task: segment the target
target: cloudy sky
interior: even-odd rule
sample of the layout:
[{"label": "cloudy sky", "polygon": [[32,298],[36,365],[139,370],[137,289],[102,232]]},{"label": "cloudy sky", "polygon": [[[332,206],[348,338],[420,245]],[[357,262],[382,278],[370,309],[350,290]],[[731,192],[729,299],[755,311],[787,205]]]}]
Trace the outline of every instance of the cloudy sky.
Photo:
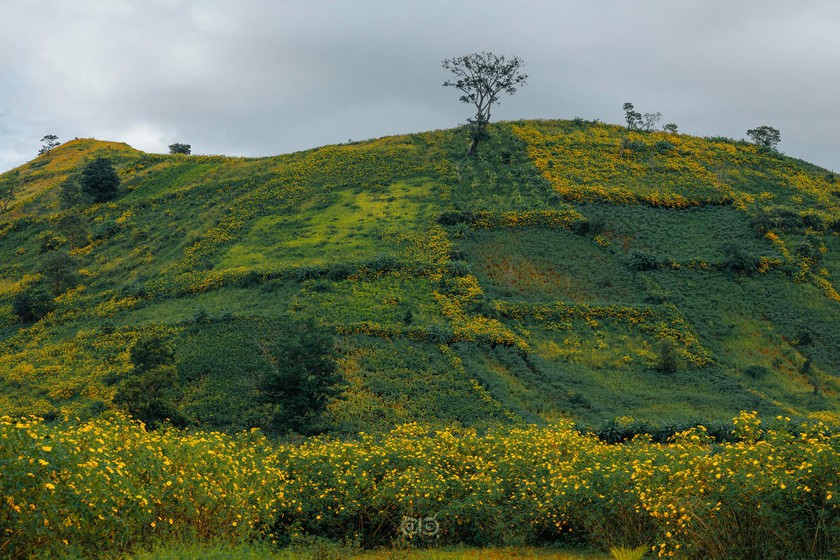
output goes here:
[{"label": "cloudy sky", "polygon": [[333,0],[0,0],[0,172],[34,158],[45,134],[56,134],[62,142],[78,136],[123,141],[145,151],[165,152],[171,142],[191,143],[194,153],[254,156],[279,154],[332,143],[456,126],[472,115],[453,89],[440,87],[447,78],[441,59],[483,50],[520,57],[527,63],[528,84],[494,110],[494,119],[585,117],[615,123],[623,122],[622,103],[632,101],[639,112],[662,112],[664,122],[676,122],[683,133],[744,138],[747,129],[766,123],[781,130],[781,151],[840,171],[840,1],[715,0],[474,0]]}]

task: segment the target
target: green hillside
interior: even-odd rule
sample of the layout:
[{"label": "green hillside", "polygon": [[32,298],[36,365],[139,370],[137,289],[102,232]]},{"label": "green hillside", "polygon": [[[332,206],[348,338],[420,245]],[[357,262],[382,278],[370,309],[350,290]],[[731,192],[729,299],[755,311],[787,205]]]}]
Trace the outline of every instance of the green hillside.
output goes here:
[{"label": "green hillside", "polygon": [[[19,168],[17,193],[0,223],[0,413],[11,415],[92,417],[115,407],[114,394],[132,371],[130,348],[152,333],[171,341],[178,381],[173,400],[187,423],[224,431],[266,425],[265,411],[255,404],[265,371],[279,368],[289,320],[314,321],[333,333],[344,392],[317,421],[319,429],[340,433],[384,430],[404,422],[456,423],[481,428],[500,423],[540,423],[565,417],[589,426],[626,416],[649,421],[726,420],[747,409],[766,414],[837,419],[840,392],[840,179],[811,164],[731,139],[630,131],[623,127],[579,120],[498,123],[476,158],[467,158],[461,131],[438,131],[332,146],[268,159],[146,154],[119,143],[73,140]],[[120,194],[110,203],[70,205],[62,198],[63,184],[97,156],[108,156],[121,176]],[[35,285],[50,285],[51,311],[35,322],[22,322],[12,304]]]}]

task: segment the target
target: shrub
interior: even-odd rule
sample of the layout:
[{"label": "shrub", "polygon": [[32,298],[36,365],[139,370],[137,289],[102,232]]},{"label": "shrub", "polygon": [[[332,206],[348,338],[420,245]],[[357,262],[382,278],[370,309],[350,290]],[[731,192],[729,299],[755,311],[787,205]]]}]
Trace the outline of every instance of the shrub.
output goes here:
[{"label": "shrub", "polygon": [[273,348],[273,367],[264,373],[260,386],[260,401],[271,408],[271,427],[278,432],[292,430],[301,433],[310,433],[316,430],[315,422],[330,401],[339,396],[343,388],[343,376],[338,372],[334,352],[334,339],[328,331],[311,321],[299,322],[290,320],[285,323],[282,343]]},{"label": "shrub", "polygon": [[152,335],[140,339],[130,350],[130,359],[135,371],[142,372],[148,371],[174,362],[174,351],[168,341],[160,335]]},{"label": "shrub", "polygon": [[753,364],[748,366],[743,370],[744,374],[754,379],[760,379],[768,375],[771,371],[766,367],[761,365],[757,365]]},{"label": "shrub", "polygon": [[108,159],[99,157],[92,161],[85,166],[82,171],[80,180],[82,191],[95,202],[103,202],[111,200],[116,196],[120,182],[119,176],[111,163]]},{"label": "shrub", "polygon": [[659,342],[658,348],[659,354],[655,364],[655,369],[661,373],[672,374],[676,372],[680,366],[680,359],[677,350],[677,343],[671,338],[666,338]]},{"label": "shrub", "polygon": [[38,284],[29,287],[17,294],[12,302],[12,309],[14,313],[23,322],[35,322],[41,319],[54,308],[53,298],[42,285]]},{"label": "shrub", "polygon": [[355,271],[355,268],[352,264],[344,262],[339,262],[331,265],[326,273],[326,279],[333,281],[340,281],[345,279],[352,275]]},{"label": "shrub", "polygon": [[180,414],[174,404],[173,394],[178,387],[178,371],[173,365],[160,365],[147,370],[134,370],[118,387],[114,397],[114,403],[125,408],[134,418],[143,422],[148,428],[154,428],[168,421],[174,425],[179,426],[185,425],[186,421]]},{"label": "shrub", "polygon": [[395,271],[400,268],[400,264],[397,258],[388,254],[379,254],[374,257],[365,263],[365,267],[371,271],[377,273],[385,273]]},{"label": "shrub", "polygon": [[633,270],[640,271],[655,270],[660,268],[662,261],[655,255],[639,250],[632,250],[629,255],[627,261],[629,267]]},{"label": "shrub", "polygon": [[41,254],[60,249],[67,241],[64,237],[50,230],[47,230],[37,235],[36,239],[38,240]]},{"label": "shrub", "polygon": [[746,253],[739,245],[733,244],[729,244],[723,247],[724,259],[722,265],[724,269],[737,274],[752,275],[758,271],[759,262],[757,258]]}]

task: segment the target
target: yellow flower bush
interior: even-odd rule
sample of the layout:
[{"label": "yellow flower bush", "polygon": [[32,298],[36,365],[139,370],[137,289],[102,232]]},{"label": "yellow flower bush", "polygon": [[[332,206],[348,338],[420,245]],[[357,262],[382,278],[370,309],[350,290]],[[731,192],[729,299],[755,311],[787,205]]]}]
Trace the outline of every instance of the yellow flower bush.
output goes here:
[{"label": "yellow flower bush", "polygon": [[323,437],[299,443],[271,443],[255,430],[237,436],[172,430],[148,432],[141,425],[118,416],[86,422],[46,423],[36,418],[0,420],[0,490],[0,553],[7,558],[24,558],[32,554],[82,553],[97,556],[185,535],[201,540],[269,537],[279,541],[295,534],[312,534],[338,539],[357,538],[367,546],[396,539],[402,516],[435,517],[440,525],[439,542],[499,543],[513,536],[531,542],[573,537],[603,548],[650,546],[659,557],[719,559],[738,557],[828,557],[840,551],[840,432],[822,423],[798,425],[780,417],[766,426],[751,412],[735,418],[738,439],[731,443],[714,443],[703,426],[678,434],[667,444],[654,444],[642,437],[621,445],[608,445],[563,423],[543,428],[531,426],[478,434],[473,430],[407,424],[381,435],[364,435],[345,441]]}]

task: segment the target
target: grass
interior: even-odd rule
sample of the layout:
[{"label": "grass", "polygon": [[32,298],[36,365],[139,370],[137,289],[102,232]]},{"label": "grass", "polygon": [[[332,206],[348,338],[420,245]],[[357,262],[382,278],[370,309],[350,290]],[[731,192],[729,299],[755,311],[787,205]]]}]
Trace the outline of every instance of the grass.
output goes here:
[{"label": "grass", "polygon": [[426,229],[432,224],[436,213],[434,183],[413,183],[401,182],[373,191],[344,190],[323,194],[310,205],[291,215],[267,216],[258,218],[237,244],[233,244],[222,257],[219,264],[221,268],[243,266],[254,267],[267,265],[281,267],[295,265],[321,265],[338,260],[345,261],[360,261],[383,252],[398,253],[398,247],[390,246],[384,240],[398,232]]}]

